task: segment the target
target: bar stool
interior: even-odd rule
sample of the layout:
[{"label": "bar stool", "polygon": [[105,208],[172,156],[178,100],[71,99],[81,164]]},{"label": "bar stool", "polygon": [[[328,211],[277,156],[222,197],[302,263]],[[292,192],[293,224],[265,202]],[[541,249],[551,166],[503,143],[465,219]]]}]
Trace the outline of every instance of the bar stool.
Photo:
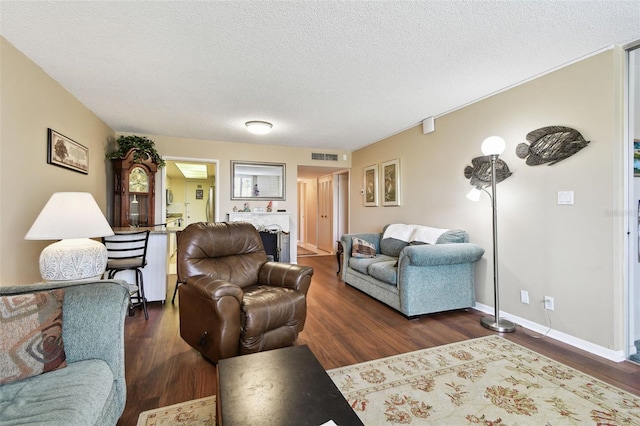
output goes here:
[{"label": "bar stool", "polygon": [[148,318],[147,302],[144,291],[144,283],[142,270],[146,265],[146,257],[149,235],[149,230],[141,231],[122,233],[107,237],[103,237],[103,242],[107,249],[108,255],[107,267],[105,272],[108,279],[113,279],[118,272],[129,270],[135,271],[135,284],[129,283],[131,301],[129,307],[129,315],[133,316],[135,307],[142,306],[146,321]]}]

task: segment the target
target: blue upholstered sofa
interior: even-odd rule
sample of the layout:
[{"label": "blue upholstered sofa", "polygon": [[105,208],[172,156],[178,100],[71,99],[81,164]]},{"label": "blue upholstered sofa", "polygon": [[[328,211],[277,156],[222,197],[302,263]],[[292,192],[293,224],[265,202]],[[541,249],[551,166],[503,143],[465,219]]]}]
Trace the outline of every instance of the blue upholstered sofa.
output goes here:
[{"label": "blue upholstered sofa", "polygon": [[[461,230],[447,230],[416,225],[392,224],[384,227],[383,232],[377,233],[345,234],[340,238],[343,249],[342,280],[346,283],[358,289],[409,317],[437,312],[471,307],[475,305],[474,264],[484,255],[484,249],[475,244],[469,243],[468,233]],[[375,251],[374,257],[354,257],[354,239],[368,242]]]},{"label": "blue upholstered sofa", "polygon": [[[124,320],[128,307],[129,293],[125,283],[118,280],[80,282],[67,282],[47,283],[0,287],[0,296],[23,295],[64,288],[63,296],[57,297],[58,308],[62,304],[62,337],[66,359],[66,367],[14,381],[10,378],[0,385],[0,425],[22,425],[26,424],[75,426],[102,425],[114,426],[124,410],[126,398],[126,387],[124,367]],[[0,313],[3,317],[0,333],[19,333],[12,326],[12,312],[20,308],[21,298],[3,299]],[[3,369],[2,376],[8,376],[7,371],[14,369],[11,365],[20,350],[15,348],[27,339],[21,339],[11,350],[5,347],[0,354]],[[41,306],[39,301],[29,306]],[[47,315],[39,315],[42,319]],[[52,329],[48,326],[42,329]]]}]

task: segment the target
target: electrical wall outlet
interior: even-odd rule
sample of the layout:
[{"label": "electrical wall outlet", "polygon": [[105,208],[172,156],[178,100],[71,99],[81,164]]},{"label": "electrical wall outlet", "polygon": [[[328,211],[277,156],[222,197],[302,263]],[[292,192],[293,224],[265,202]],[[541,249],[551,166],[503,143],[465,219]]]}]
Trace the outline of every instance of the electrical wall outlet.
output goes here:
[{"label": "electrical wall outlet", "polygon": [[521,290],[523,291],[520,292],[521,298],[521,302],[525,304],[529,304],[529,296],[528,291]]},{"label": "electrical wall outlet", "polygon": [[544,296],[544,303],[545,309],[553,311],[554,309],[554,298],[549,296]]}]

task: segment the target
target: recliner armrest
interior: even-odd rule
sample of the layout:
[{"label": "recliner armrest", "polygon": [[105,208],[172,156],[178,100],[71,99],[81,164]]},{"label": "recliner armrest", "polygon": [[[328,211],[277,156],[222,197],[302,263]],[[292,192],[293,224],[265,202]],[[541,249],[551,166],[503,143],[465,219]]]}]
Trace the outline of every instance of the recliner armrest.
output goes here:
[{"label": "recliner armrest", "polygon": [[263,285],[290,288],[303,292],[306,296],[310,284],[313,273],[313,268],[307,266],[284,263],[276,262],[266,262],[261,268],[258,275],[258,285]]},{"label": "recliner armrest", "polygon": [[238,344],[241,332],[241,309],[243,294],[243,289],[227,281],[204,275],[198,275],[187,279],[186,283],[178,287],[180,298],[180,335],[187,343],[213,362],[236,355],[238,351]]},{"label": "recliner armrest", "polygon": [[206,275],[198,275],[187,279],[186,285],[192,286],[195,292],[201,297],[208,297],[214,300],[218,300],[222,297],[228,296],[232,296],[236,298],[239,304],[242,302],[243,294],[242,288],[228,281],[219,279]]}]

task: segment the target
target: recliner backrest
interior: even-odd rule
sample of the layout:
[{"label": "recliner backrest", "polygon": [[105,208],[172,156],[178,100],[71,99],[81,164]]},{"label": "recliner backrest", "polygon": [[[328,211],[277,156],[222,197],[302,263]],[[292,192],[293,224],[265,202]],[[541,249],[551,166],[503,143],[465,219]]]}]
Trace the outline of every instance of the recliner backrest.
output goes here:
[{"label": "recliner backrest", "polygon": [[241,287],[255,285],[258,280],[258,273],[263,264],[268,260],[259,234],[252,224],[241,222],[223,222],[217,223],[201,222],[189,225],[181,232],[177,258],[177,267],[180,271],[180,278],[186,281],[190,277],[198,275],[207,275],[229,281]]}]

